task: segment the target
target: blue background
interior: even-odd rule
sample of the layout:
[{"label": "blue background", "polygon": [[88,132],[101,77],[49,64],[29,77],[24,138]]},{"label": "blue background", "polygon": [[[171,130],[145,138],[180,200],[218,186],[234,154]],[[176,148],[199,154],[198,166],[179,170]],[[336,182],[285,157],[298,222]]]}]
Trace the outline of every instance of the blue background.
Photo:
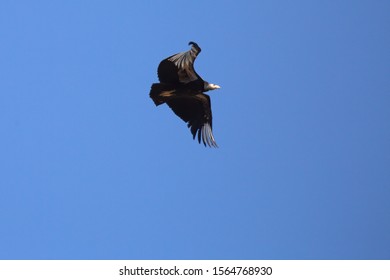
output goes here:
[{"label": "blue background", "polygon": [[[390,1],[86,1],[0,1],[0,259],[390,259]],[[221,89],[210,93],[214,118],[214,135],[220,149],[206,148],[194,141],[185,124],[164,105],[156,108],[148,96],[151,83],[157,81],[156,69],[159,62],[170,55],[190,49],[187,44],[192,39],[203,48],[195,64],[198,73],[206,80],[221,85]]]}]

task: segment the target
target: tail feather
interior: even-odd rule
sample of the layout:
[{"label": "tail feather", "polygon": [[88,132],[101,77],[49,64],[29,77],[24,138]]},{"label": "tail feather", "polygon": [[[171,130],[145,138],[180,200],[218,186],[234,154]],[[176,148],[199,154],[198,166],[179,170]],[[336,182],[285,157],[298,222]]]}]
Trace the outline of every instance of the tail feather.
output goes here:
[{"label": "tail feather", "polygon": [[166,102],[173,94],[175,90],[168,86],[160,83],[153,83],[149,95],[151,99],[152,99],[156,106],[160,105]]}]

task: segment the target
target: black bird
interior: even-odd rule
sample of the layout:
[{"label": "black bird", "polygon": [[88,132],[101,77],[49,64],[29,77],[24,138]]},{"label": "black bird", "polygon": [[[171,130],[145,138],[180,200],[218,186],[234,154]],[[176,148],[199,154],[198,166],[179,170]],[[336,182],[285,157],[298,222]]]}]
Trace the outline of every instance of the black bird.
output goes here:
[{"label": "black bird", "polygon": [[212,131],[212,117],[210,97],[202,92],[221,88],[220,86],[206,82],[195,72],[193,64],[197,56],[201,51],[200,47],[195,42],[189,42],[191,49],[186,52],[182,52],[171,56],[161,61],[158,67],[157,73],[160,83],[154,83],[151,88],[150,95],[156,106],[166,103],[172,109],[175,114],[185,121],[190,129],[194,139],[197,136],[199,144],[202,138],[204,146],[217,147]]}]

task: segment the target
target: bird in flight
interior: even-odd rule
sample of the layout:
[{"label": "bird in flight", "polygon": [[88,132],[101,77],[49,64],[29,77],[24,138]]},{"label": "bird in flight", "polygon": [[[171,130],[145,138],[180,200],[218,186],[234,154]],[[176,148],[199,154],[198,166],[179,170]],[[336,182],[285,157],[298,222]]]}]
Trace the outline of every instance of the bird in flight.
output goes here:
[{"label": "bird in flight", "polygon": [[172,109],[174,113],[184,121],[190,129],[194,139],[197,135],[198,142],[211,147],[217,147],[212,131],[212,114],[210,97],[203,93],[210,90],[219,89],[220,86],[206,82],[198,75],[194,69],[194,62],[201,49],[195,42],[188,42],[191,46],[191,50],[173,55],[161,61],[158,67],[157,73],[160,83],[153,83],[150,92],[150,96],[156,106],[166,103]]}]

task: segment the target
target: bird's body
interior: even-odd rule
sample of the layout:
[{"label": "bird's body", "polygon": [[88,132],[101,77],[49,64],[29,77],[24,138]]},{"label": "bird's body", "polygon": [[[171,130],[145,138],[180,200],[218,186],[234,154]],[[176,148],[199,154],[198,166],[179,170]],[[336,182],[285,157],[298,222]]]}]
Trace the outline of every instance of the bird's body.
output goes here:
[{"label": "bird's body", "polygon": [[213,147],[217,147],[212,131],[212,117],[210,97],[203,93],[207,91],[220,88],[218,85],[211,84],[203,80],[195,71],[193,65],[195,60],[201,49],[196,43],[190,42],[191,48],[189,51],[176,54],[165,59],[160,62],[157,72],[160,83],[154,83],[151,88],[150,95],[156,106],[166,103],[174,112],[178,116],[188,124],[194,139],[197,134],[199,143],[202,140],[204,144]]}]

